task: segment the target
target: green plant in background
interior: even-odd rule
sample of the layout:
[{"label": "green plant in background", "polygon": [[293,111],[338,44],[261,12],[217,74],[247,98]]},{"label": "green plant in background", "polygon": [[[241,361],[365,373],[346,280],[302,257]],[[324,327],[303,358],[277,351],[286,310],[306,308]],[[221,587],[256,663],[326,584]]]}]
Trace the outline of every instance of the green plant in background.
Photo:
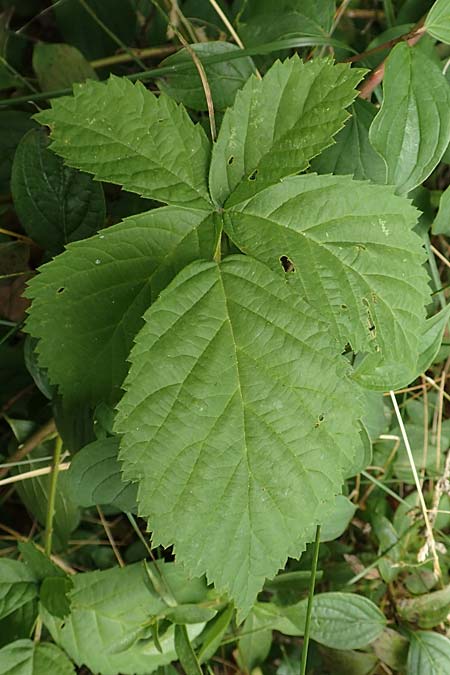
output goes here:
[{"label": "green plant in background", "polygon": [[[50,138],[24,114],[13,164],[4,164],[18,218],[25,232],[15,244],[11,274],[23,275],[29,268],[21,250],[32,240],[47,253],[24,295],[32,301],[26,325],[25,363],[41,393],[51,401],[59,438],[43,443],[55,426],[29,445],[35,462],[54,453],[54,472],[18,483],[21,501],[45,529],[45,546],[29,541],[19,544],[20,559],[0,559],[0,624],[9,627],[0,654],[0,673],[74,672],[72,662],[96,673],[174,673],[173,661],[187,674],[213,671],[215,654],[237,644],[233,658],[241,672],[299,673],[300,656],[293,649],[265,665],[276,630],[292,645],[304,635],[301,672],[306,673],[308,639],[312,640],[307,672],[376,673],[380,663],[398,673],[444,673],[450,658],[450,642],[443,627],[450,608],[446,523],[436,523],[447,479],[444,373],[422,405],[407,397],[397,417],[389,421],[381,393],[406,388],[440,358],[449,312],[428,232],[434,216],[425,182],[444,158],[450,141],[450,88],[432,38],[447,44],[449,2],[437,1],[423,23],[407,24],[430,9],[383,3],[389,31],[375,38],[386,51],[346,34],[346,12],[374,12],[371,8],[324,2],[280,3],[281,23],[270,20],[272,3],[237,3],[233,11],[216,3],[185,3],[177,21],[167,16],[171,33],[194,44],[167,58],[160,68],[130,78],[113,74],[99,82],[92,67],[106,67],[142,58],[125,45],[133,40],[110,24],[100,0],[54,8],[60,30],[70,44],[38,44],[32,58],[40,88],[58,90],[89,78],[32,118],[50,130]],[[63,561],[69,537],[92,506],[119,514],[140,552],[123,561],[102,510],[98,513],[120,567],[96,554],[81,575]],[[351,544],[338,542],[358,507],[376,550],[364,542],[356,560]],[[89,30],[125,46],[123,55],[108,57],[108,41],[93,54],[75,30],[80,16]],[[207,34],[218,15],[234,38],[231,20],[249,48],[241,49]],[[132,18],[147,15],[155,31],[166,9],[137,2]],[[19,414],[7,419],[19,444],[33,429]],[[448,234],[445,191],[431,232]],[[71,455],[69,472],[58,474],[60,439]],[[191,14],[204,23],[208,39],[200,43]],[[131,80],[158,77],[159,93]],[[388,486],[390,477],[408,486],[403,496]],[[135,516],[145,519],[153,538],[150,546]],[[398,444],[419,438],[408,456]],[[426,455],[416,452],[426,429]],[[423,513],[427,524],[425,548],[421,539]],[[13,461],[26,454],[12,445]],[[336,59],[323,55],[332,44]],[[367,469],[381,466],[377,479]],[[312,598],[315,581],[324,584]],[[305,53],[287,55],[294,46]]]}]

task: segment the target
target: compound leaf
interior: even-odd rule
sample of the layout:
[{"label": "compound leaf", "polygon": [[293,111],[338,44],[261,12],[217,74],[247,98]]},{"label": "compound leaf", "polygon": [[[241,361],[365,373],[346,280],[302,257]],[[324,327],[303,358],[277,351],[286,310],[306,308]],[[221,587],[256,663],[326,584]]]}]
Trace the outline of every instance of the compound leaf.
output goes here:
[{"label": "compound leaf", "polygon": [[412,231],[418,212],[405,200],[394,195],[391,188],[355,181],[349,177],[305,175],[286,179],[225,214],[225,229],[235,244],[244,252],[279,270],[288,260],[290,267],[289,280],[299,288],[301,295],[329,322],[343,349],[348,342],[353,350],[368,354],[359,367],[357,377],[366,386],[383,389],[405,385],[416,372],[418,348],[421,333],[425,328],[425,306],[430,298],[426,274],[422,265],[425,256],[420,238]]},{"label": "compound leaf", "polygon": [[68,403],[90,402],[95,405],[99,400],[117,400],[121,383],[127,371],[126,360],[134,337],[142,324],[142,316],[147,307],[180,269],[198,257],[211,257],[214,249],[214,236],[212,220],[205,211],[188,209],[181,207],[164,207],[130,217],[86,240],[70,244],[65,252],[41,268],[41,272],[31,282],[26,295],[34,300],[27,324],[29,332],[40,340],[37,349],[41,366],[47,368],[51,382],[57,385]]},{"label": "compound leaf", "polygon": [[345,64],[334,65],[330,60],[318,59],[305,63],[295,56],[281,63],[277,61],[260,82],[253,76],[237,94],[233,107],[226,111],[216,143],[213,148],[210,172],[210,189],[213,200],[220,205],[232,205],[252,196],[257,192],[286,176],[298,173],[308,167],[310,160],[333,142],[333,137],[343,126],[348,114],[345,109],[357,95],[355,89],[364,71],[351,69]]},{"label": "compound leaf", "polygon": [[22,639],[11,643],[0,649],[0,675],[75,675],[75,670],[74,666],[63,652],[55,645],[50,643],[34,642],[32,640]]},{"label": "compound leaf", "polygon": [[407,193],[420,184],[429,176],[440,160],[450,141],[450,85],[435,62],[419,49],[402,43],[394,47],[387,60],[383,88],[384,97],[382,105],[370,128],[370,142],[386,163],[386,183],[395,185],[398,193]]},{"label": "compound leaf", "polygon": [[174,544],[177,557],[193,575],[207,574],[220,590],[227,590],[245,616],[267,577],[275,574],[289,556],[298,556],[340,490],[343,474],[360,442],[356,420],[361,411],[355,387],[347,381],[344,364],[326,327],[279,276],[253,258],[231,255],[220,264],[196,261],[183,270],[148,311],[130,358],[132,365],[118,409],[116,431],[123,434],[121,456],[124,478],[139,482],[138,502],[141,515],[150,519],[154,543]]},{"label": "compound leaf", "polygon": [[50,127],[53,150],[62,157],[69,166],[94,174],[96,179],[120,184],[126,190],[160,201],[207,209],[209,204],[206,180],[210,152],[207,138],[200,125],[194,125],[184,109],[163,93],[158,98],[139,82],[134,84],[125,78],[111,76],[106,83],[89,81],[82,85],[74,85],[74,96],[52,100],[52,109],[38,113],[35,117],[39,122]]},{"label": "compound leaf", "polygon": [[61,159],[48,150],[48,140],[44,131],[38,129],[29,131],[20,142],[15,154],[12,172],[11,188],[15,207],[23,228],[34,241],[54,254],[59,253],[68,242],[85,238],[90,236],[103,226],[105,218],[105,203],[102,186],[89,176],[64,165]]}]

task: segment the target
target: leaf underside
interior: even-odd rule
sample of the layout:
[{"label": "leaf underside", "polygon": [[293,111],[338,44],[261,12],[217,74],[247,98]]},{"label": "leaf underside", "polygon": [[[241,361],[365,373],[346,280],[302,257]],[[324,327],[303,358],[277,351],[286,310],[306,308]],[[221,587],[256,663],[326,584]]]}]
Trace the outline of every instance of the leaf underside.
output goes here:
[{"label": "leaf underside", "polygon": [[249,610],[266,576],[273,576],[289,556],[298,556],[313,534],[313,529],[340,489],[345,468],[351,461],[359,441],[356,420],[362,411],[354,388],[348,383],[343,362],[332,354],[336,352],[325,326],[313,318],[311,310],[289,288],[284,279],[250,257],[232,256],[220,263],[196,262],[184,269],[148,311],[131,354],[131,369],[125,384],[126,394],[119,404],[116,431],[123,433],[121,455],[125,479],[139,481],[138,501],[141,515],[148,518],[154,541],[166,546],[175,542],[176,556],[195,575],[206,573],[219,589],[227,590],[244,614]]}]

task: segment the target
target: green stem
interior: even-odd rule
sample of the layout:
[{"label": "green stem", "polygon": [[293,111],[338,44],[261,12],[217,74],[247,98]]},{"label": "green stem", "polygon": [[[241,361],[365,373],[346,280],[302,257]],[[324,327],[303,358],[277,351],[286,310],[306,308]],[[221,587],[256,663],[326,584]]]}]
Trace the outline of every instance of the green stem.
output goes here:
[{"label": "green stem", "polygon": [[50,557],[52,548],[53,523],[55,510],[55,505],[57,482],[62,449],[62,438],[58,435],[56,439],[53,457],[53,462],[52,471],[50,475],[50,484],[49,488],[47,509],[45,531],[45,536],[44,551],[46,555]]},{"label": "green stem", "polygon": [[318,558],[320,542],[320,525],[317,525],[314,545],[312,566],[311,571],[311,576],[309,588],[307,611],[305,625],[304,639],[301,660],[300,675],[306,675],[306,670],[310,633],[312,608],[314,595]]}]

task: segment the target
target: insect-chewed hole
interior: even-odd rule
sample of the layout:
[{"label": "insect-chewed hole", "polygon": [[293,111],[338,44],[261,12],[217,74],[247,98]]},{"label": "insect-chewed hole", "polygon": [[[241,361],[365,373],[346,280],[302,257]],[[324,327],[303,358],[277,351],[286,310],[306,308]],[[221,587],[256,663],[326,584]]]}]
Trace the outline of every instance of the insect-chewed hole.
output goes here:
[{"label": "insect-chewed hole", "polygon": [[63,287],[61,287],[57,289],[57,293],[60,294],[64,292],[65,290],[65,288]]},{"label": "insect-chewed hole", "polygon": [[318,417],[317,421],[315,425],[315,428],[319,427],[322,422],[324,421],[325,417],[323,413],[321,413]]},{"label": "insect-chewed hole", "polygon": [[229,157],[228,161],[228,165],[232,166],[231,165],[233,164],[234,160],[235,159],[233,155]]},{"label": "insect-chewed hole", "polygon": [[258,169],[256,169],[248,176],[248,180],[253,181],[255,181],[258,173]]},{"label": "insect-chewed hole", "polygon": [[293,272],[295,272],[295,267],[293,263],[286,255],[282,255],[279,259],[281,264],[283,268],[286,273]]},{"label": "insect-chewed hole", "polygon": [[348,306],[345,304],[341,304],[341,309],[344,311],[348,310]]}]

